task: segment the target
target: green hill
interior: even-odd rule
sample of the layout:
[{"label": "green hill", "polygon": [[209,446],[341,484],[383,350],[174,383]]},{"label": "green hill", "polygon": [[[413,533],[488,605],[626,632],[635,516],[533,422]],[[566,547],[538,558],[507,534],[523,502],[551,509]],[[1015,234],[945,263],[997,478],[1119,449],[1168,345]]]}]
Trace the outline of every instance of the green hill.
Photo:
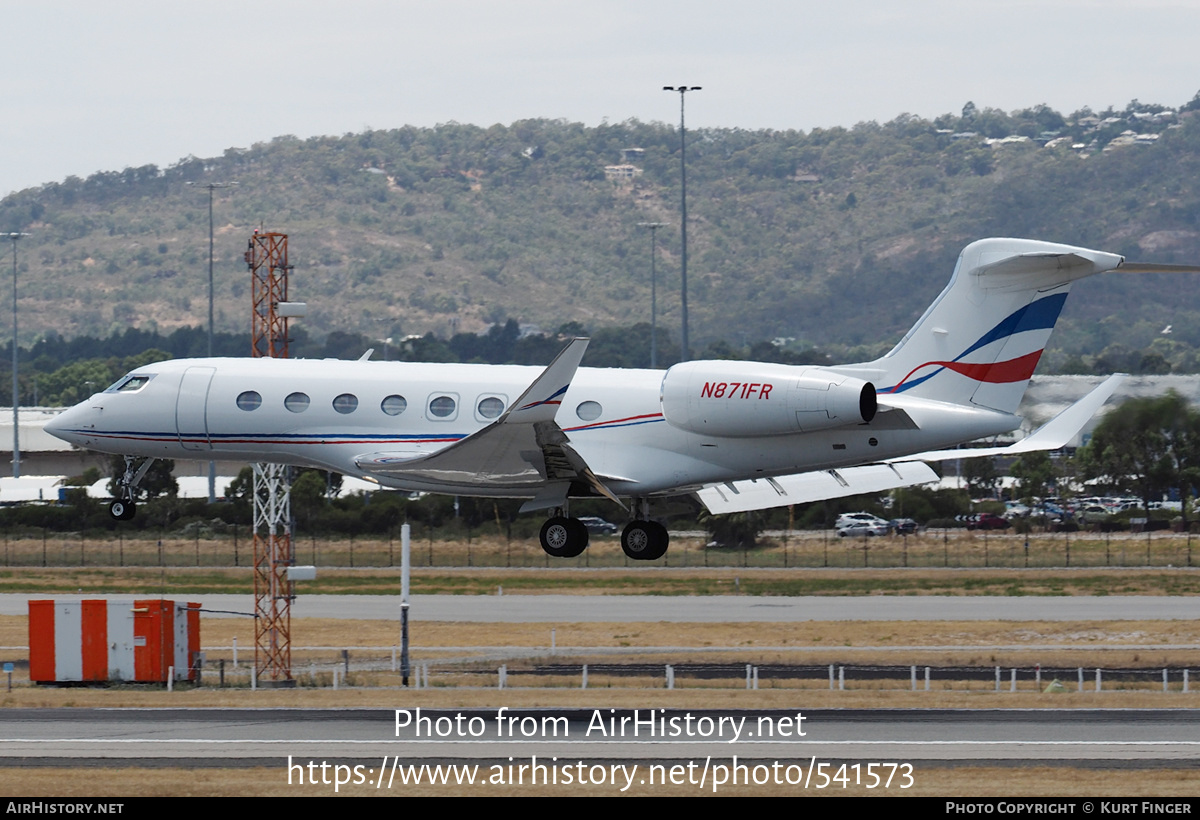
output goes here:
[{"label": "green hill", "polygon": [[[636,223],[659,220],[659,302],[662,325],[678,337],[678,130],[664,124],[631,122],[590,127],[559,121],[529,121],[487,128],[455,124],[300,140],[289,136],[208,159],[188,158],[165,170],[151,166],[76,178],[12,194],[0,201],[0,228],[31,233],[19,246],[22,344],[47,334],[104,336],[131,326],[166,331],[206,320],[207,194],[185,182],[238,181],[239,186],[216,195],[218,330],[247,333],[250,309],[249,276],[242,258],[250,232],[260,226],[290,234],[293,296],[311,305],[304,327],[315,337],[338,331],[375,338],[480,331],[511,317],[549,332],[570,321],[591,329],[649,320],[649,236]],[[945,285],[961,246],[986,235],[1023,236],[1090,246],[1144,261],[1200,262],[1200,126],[1192,102],[1176,116],[1156,105],[1064,117],[1042,106],[1009,115],[989,109],[931,121],[911,117],[809,133],[707,129],[688,131],[690,313],[696,350],[720,338],[739,346],[780,336],[856,358],[889,347]],[[1156,352],[1168,367],[1196,371],[1200,337],[1200,287],[1179,278],[1109,276],[1077,285],[1046,365],[1067,370],[1109,364],[1123,368]],[[610,181],[604,169],[627,162],[638,170],[632,180]],[[984,138],[1023,135],[1032,139],[987,145]]]}]

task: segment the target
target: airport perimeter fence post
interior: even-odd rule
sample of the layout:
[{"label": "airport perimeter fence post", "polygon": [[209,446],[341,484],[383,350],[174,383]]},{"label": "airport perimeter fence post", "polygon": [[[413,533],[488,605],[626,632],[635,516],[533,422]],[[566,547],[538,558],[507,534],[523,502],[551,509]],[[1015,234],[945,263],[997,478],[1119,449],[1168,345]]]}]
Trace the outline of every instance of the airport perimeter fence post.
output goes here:
[{"label": "airport perimeter fence post", "polygon": [[845,666],[839,666],[838,677],[838,685],[839,691],[844,691],[845,685]]},{"label": "airport perimeter fence post", "polygon": [[674,689],[674,670],[672,665],[666,665],[666,677],[667,689],[672,690]]},{"label": "airport perimeter fence post", "polygon": [[759,687],[759,670],[756,665],[753,670],[753,689],[758,691]]},{"label": "airport perimeter fence post", "polygon": [[829,675],[829,688],[832,692],[835,688],[834,677],[834,665],[830,664],[828,669]]},{"label": "airport perimeter fence post", "polygon": [[499,667],[498,680],[498,688],[502,689],[506,688],[507,669],[506,665],[502,665]]},{"label": "airport perimeter fence post", "polygon": [[910,668],[910,675],[911,691],[917,691],[917,676],[916,665],[912,665]]},{"label": "airport perimeter fence post", "polygon": [[930,691],[931,677],[931,667],[927,666],[925,668],[925,673],[924,686],[926,692]]},{"label": "airport perimeter fence post", "polygon": [[1165,667],[1162,674],[1162,684],[1164,693],[1168,692],[1168,671]]},{"label": "airport perimeter fence post", "polygon": [[1098,693],[1102,691],[1101,669],[1096,667],[1095,674],[1095,691]]},{"label": "airport perimeter fence post", "polygon": [[1189,671],[1186,667],[1183,671],[1183,680],[1182,691],[1186,694],[1189,690]]},{"label": "airport perimeter fence post", "polygon": [[995,691],[1000,693],[1001,689],[1001,670],[1000,666],[995,666]]},{"label": "airport perimeter fence post", "polygon": [[751,664],[745,664],[745,687],[747,690],[751,689],[751,682],[752,668]]},{"label": "airport perimeter fence post", "polygon": [[1035,678],[1035,684],[1037,692],[1041,692],[1041,674],[1040,663],[1036,665]]},{"label": "airport perimeter fence post", "polygon": [[1084,683],[1083,670],[1080,666],[1077,671],[1078,671],[1078,692],[1082,693],[1084,690]]},{"label": "airport perimeter fence post", "polygon": [[1017,679],[1016,681],[1017,672],[1016,668],[1012,668],[1011,671],[1010,692],[1017,692]]},{"label": "airport perimeter fence post", "polygon": [[581,689],[588,689],[588,666],[586,663],[582,665],[581,685]]}]

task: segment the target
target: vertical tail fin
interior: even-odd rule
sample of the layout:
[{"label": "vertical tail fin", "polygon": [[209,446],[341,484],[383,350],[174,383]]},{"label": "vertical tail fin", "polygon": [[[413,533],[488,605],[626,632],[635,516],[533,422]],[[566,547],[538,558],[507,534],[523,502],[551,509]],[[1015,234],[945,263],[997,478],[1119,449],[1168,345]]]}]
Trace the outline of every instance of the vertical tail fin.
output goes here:
[{"label": "vertical tail fin", "polygon": [[975,405],[1010,413],[1015,412],[1064,304],[1072,281],[1116,268],[1123,260],[1121,256],[1081,248],[1032,240],[996,238],[977,241],[963,249],[949,284],[897,346],[878,361],[836,369],[874,380],[880,394],[903,393],[946,402]]}]

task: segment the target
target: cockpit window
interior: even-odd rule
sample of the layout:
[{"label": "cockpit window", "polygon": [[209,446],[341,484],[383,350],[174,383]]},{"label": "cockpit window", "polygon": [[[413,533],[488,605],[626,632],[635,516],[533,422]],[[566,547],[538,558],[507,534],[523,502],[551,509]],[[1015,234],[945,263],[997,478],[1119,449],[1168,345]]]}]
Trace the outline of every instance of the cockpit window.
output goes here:
[{"label": "cockpit window", "polygon": [[127,375],[109,387],[103,392],[135,392],[141,389],[149,382],[152,377],[151,375],[139,375],[129,376]]}]

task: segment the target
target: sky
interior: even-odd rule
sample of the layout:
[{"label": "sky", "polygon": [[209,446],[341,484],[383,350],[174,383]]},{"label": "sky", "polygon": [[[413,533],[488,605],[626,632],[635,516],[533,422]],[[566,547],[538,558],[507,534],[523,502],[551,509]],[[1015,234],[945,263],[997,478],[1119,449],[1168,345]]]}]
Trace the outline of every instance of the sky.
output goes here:
[{"label": "sky", "polygon": [[800,130],[890,120],[905,112],[925,117],[960,111],[967,101],[1009,111],[1045,103],[1067,115],[1081,108],[1122,107],[1132,99],[1179,107],[1200,92],[1200,2],[1193,0],[811,0],[686,0],[488,0],[203,0],[38,0],[0,0],[4,34],[0,68],[8,79],[0,121],[0,195],[48,182],[153,163],[164,168],[188,156],[208,157],[287,134],[305,137],[458,121],[485,126],[531,118],[560,118],[592,125],[631,119],[678,123],[680,95],[663,92],[663,85],[703,87],[687,95],[687,126]]}]

